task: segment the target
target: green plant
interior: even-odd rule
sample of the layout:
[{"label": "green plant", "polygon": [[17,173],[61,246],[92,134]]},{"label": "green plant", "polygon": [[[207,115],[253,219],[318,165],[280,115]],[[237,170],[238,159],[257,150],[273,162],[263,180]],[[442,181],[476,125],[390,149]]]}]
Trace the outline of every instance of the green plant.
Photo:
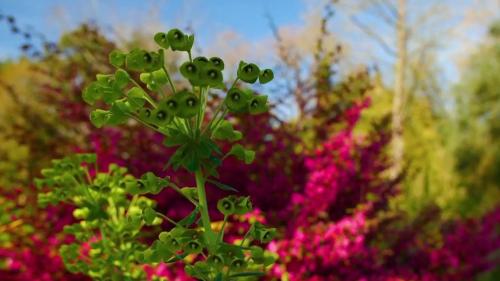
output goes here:
[{"label": "green plant", "polygon": [[[226,157],[233,156],[249,164],[255,159],[255,152],[235,143],[228,152],[224,153],[219,146],[220,142],[237,142],[243,137],[242,133],[234,129],[232,123],[226,118],[228,114],[260,114],[268,111],[267,96],[257,95],[248,89],[240,89],[236,87],[238,80],[250,83],[258,81],[263,84],[272,80],[274,75],[270,69],[261,70],[256,64],[240,62],[237,72],[237,78],[229,88],[225,97],[212,112],[207,107],[210,89],[224,89],[223,77],[224,63],[220,58],[191,57],[194,35],[187,35],[175,28],[166,33],[157,33],[153,38],[162,49],[155,52],[137,49],[126,53],[115,50],[109,54],[109,62],[118,69],[114,74],[98,74],[95,81],[87,86],[82,95],[84,101],[97,108],[90,113],[91,122],[97,127],[121,124],[133,119],[165,136],[165,146],[177,148],[166,164],[175,170],[182,168],[193,174],[196,182],[196,187],[180,187],[168,178],[161,178],[148,172],[139,179],[128,174],[126,169],[111,164],[107,173],[99,173],[94,154],[74,155],[61,160],[54,160],[53,167],[42,171],[45,178],[37,180],[37,187],[52,187],[47,193],[40,194],[39,202],[43,204],[65,202],[75,205],[74,216],[81,222],[66,227],[65,231],[74,235],[78,242],[61,248],[61,254],[68,269],[75,272],[82,272],[98,280],[142,280],[145,274],[140,269],[140,264],[184,262],[186,273],[201,280],[234,280],[241,277],[250,278],[263,275],[267,267],[274,263],[275,258],[257,245],[250,245],[251,240],[267,244],[276,234],[275,228],[267,228],[259,223],[252,223],[241,243],[235,244],[224,242],[224,229],[231,215],[243,215],[253,210],[250,197],[230,195],[217,202],[217,208],[224,216],[221,231],[215,231],[208,210],[205,183],[209,182],[226,191],[237,191],[233,188],[217,181],[218,175],[217,169]],[[185,218],[177,222],[154,210],[154,202],[143,195],[159,193],[164,188],[172,188],[193,204],[193,211]],[[189,60],[180,66],[180,73],[191,83],[191,88],[176,89],[165,65],[165,50],[169,48],[187,53]],[[149,247],[138,241],[143,226],[159,225],[163,220],[170,222],[174,228],[160,233],[158,239]],[[89,241],[90,250],[86,253],[81,252],[82,244]],[[95,176],[91,176],[90,166],[95,170]],[[133,78],[138,75],[140,83]]]}]

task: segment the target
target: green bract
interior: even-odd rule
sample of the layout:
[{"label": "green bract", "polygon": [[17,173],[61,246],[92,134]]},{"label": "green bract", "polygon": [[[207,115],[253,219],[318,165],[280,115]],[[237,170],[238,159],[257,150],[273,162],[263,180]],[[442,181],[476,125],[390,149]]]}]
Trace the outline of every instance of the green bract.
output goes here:
[{"label": "green bract", "polygon": [[215,68],[220,71],[222,71],[224,68],[224,64],[223,60],[218,57],[212,57],[211,56],[210,61]]},{"label": "green bract", "polygon": [[201,69],[199,69],[199,65],[197,65],[193,62],[186,62],[181,65],[180,70],[181,74],[186,78],[190,80],[198,79],[199,73]]},{"label": "green bract", "polygon": [[251,96],[246,92],[237,88],[231,88],[228,92],[226,97],[224,101],[225,104],[230,111],[236,113],[242,113],[247,111],[248,107],[248,101],[250,100]]},{"label": "green bract", "polygon": [[127,69],[134,71],[141,72],[151,72],[159,69],[163,67],[164,60],[163,56],[163,52],[161,49],[158,53],[152,52],[148,52],[144,50],[134,49],[130,53],[126,55],[126,65]]},{"label": "green bract", "polygon": [[217,69],[217,67],[210,65],[209,65],[201,69],[200,76],[200,78],[202,85],[207,85],[214,88],[223,88],[223,76],[221,71]]},{"label": "green bract", "polygon": [[179,51],[190,51],[193,45],[194,40],[194,36],[192,35],[189,36],[184,34],[183,32],[178,29],[171,29],[167,34],[167,39],[170,44],[170,46],[174,51],[178,50]]},{"label": "green bract", "polygon": [[149,118],[150,122],[158,126],[165,126],[169,124],[173,119],[174,115],[170,113],[166,104],[160,104],[160,106],[152,111],[151,113],[151,117]]},{"label": "green bract", "polygon": [[163,32],[158,32],[160,33],[156,33],[154,37],[154,41],[160,46],[163,48],[168,49],[169,47],[168,39],[167,38],[167,34]]},{"label": "green bract", "polygon": [[243,81],[249,83],[254,83],[259,77],[260,72],[259,68],[256,64],[250,63],[246,63],[242,61],[239,65],[237,73],[238,78]]},{"label": "green bract", "polygon": [[227,197],[218,201],[217,206],[218,210],[223,214],[227,216],[235,213],[235,202],[234,198],[228,197]]},{"label": "green bract", "polygon": [[[199,56],[191,60],[191,50],[194,39],[177,29],[155,34],[154,40],[162,49],[155,51],[134,49],[128,53],[114,51],[109,54],[109,62],[118,69],[112,74],[98,74],[95,81],[88,84],[82,94],[83,100],[91,106],[90,120],[96,127],[125,124],[131,118],[164,136],[164,145],[174,151],[166,160],[165,169],[183,169],[194,175],[195,187],[180,187],[169,179],[147,172],[139,178],[127,173],[126,169],[113,164],[103,170],[97,163],[95,155],[81,154],[54,161],[52,167],[40,171],[44,178],[34,180],[40,190],[39,203],[43,206],[65,202],[75,205],[73,214],[77,222],[64,228],[65,232],[75,237],[75,243],[61,247],[61,256],[68,271],[82,273],[96,280],[147,280],[142,264],[171,263],[184,263],[186,273],[195,278],[207,281],[227,281],[262,276],[274,261],[274,257],[253,242],[266,243],[275,237],[277,230],[253,223],[239,244],[226,243],[224,237],[225,228],[232,215],[248,221],[245,215],[253,211],[250,197],[230,195],[217,201],[217,209],[225,216],[220,229],[213,228],[209,212],[206,188],[218,188],[225,192],[238,192],[236,188],[220,182],[218,170],[225,159],[230,155],[250,165],[255,159],[257,154],[238,143],[243,137],[242,132],[235,130],[231,122],[227,120],[228,114],[259,114],[268,111],[267,96],[254,94],[249,88],[237,88],[235,80],[221,102],[211,90],[225,88],[222,72],[226,66],[221,58]],[[191,212],[177,222],[156,209],[154,201],[144,196],[159,194],[163,189],[171,189],[193,205]],[[237,71],[237,80],[253,83],[258,79],[263,84],[272,80],[274,74],[268,69],[261,71],[256,64],[241,62]],[[178,67],[181,75],[170,76],[165,64],[164,51],[168,48],[177,51],[187,51],[189,60]],[[142,232],[145,226],[150,231],[159,231],[158,239],[150,242]],[[191,87],[177,88],[171,77],[187,79]],[[86,256],[79,255],[83,246],[90,248]],[[220,141],[233,143],[228,151]]]},{"label": "green bract", "polygon": [[265,84],[273,80],[274,76],[274,74],[272,70],[270,69],[266,69],[262,71],[261,71],[259,75],[259,81],[261,84]]},{"label": "green bract", "polygon": [[197,96],[190,92],[186,90],[181,92],[180,92],[176,95],[180,95],[178,97],[178,108],[176,114],[176,116],[183,118],[190,118],[198,114],[200,106],[200,102]]},{"label": "green bract", "polygon": [[113,50],[109,55],[109,62],[114,66],[118,68],[118,67],[122,67],[125,63],[126,54],[121,52],[117,50]]},{"label": "green bract", "polygon": [[268,111],[268,107],[267,102],[268,97],[266,96],[253,96],[248,102],[248,110],[250,114],[254,115],[263,113]]}]

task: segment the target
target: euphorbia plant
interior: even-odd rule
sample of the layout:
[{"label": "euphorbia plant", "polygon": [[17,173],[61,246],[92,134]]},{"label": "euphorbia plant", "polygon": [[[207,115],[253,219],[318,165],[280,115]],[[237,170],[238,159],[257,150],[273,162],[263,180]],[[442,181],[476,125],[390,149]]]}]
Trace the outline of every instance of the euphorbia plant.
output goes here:
[{"label": "euphorbia plant", "polygon": [[[127,53],[116,50],[109,54],[110,63],[117,68],[115,74],[98,74],[96,81],[87,86],[82,95],[84,101],[97,108],[90,113],[91,122],[97,127],[105,125],[118,125],[133,119],[165,136],[164,145],[177,149],[166,164],[166,168],[184,169],[193,174],[197,186],[181,188],[167,177],[161,178],[150,172],[138,179],[127,173],[127,169],[112,164],[107,172],[99,172],[94,154],[81,154],[54,161],[54,166],[41,172],[46,177],[37,181],[37,186],[53,188],[49,192],[39,195],[41,204],[64,202],[76,205],[74,216],[81,222],[66,227],[66,231],[74,235],[78,242],[61,248],[61,254],[68,269],[75,272],[82,272],[98,280],[144,280],[144,273],[137,269],[142,264],[184,262],[186,273],[201,280],[234,280],[241,277],[261,276],[275,260],[257,244],[270,242],[276,234],[275,228],[268,228],[257,222],[251,224],[243,239],[237,244],[224,242],[224,229],[231,215],[243,215],[252,211],[251,198],[244,196],[230,195],[217,201],[217,209],[225,216],[221,225],[216,229],[209,215],[205,183],[210,182],[215,186],[229,192],[236,192],[234,188],[217,181],[218,168],[226,157],[233,156],[249,164],[255,159],[255,153],[237,143],[242,137],[242,133],[234,129],[227,114],[260,114],[268,111],[267,96],[256,94],[249,89],[237,87],[237,81],[265,84],[273,79],[273,72],[269,69],[262,70],[254,63],[239,62],[237,77],[215,109],[207,109],[211,96],[210,89],[224,90],[223,76],[224,62],[219,58],[192,57],[193,35],[187,35],[175,28],[166,33],[157,33],[153,39],[161,47],[157,52],[135,49]],[[155,210],[155,202],[143,195],[159,193],[163,188],[172,188],[194,205],[192,212],[182,220],[175,221]],[[174,51],[186,52],[189,59],[180,66],[180,72],[189,82],[191,87],[177,90],[165,65],[165,48]],[[159,225],[164,220],[172,225],[171,230],[161,232],[152,245],[147,246],[138,239],[144,226]],[[220,142],[234,143],[229,151],[223,152],[219,146]]]}]

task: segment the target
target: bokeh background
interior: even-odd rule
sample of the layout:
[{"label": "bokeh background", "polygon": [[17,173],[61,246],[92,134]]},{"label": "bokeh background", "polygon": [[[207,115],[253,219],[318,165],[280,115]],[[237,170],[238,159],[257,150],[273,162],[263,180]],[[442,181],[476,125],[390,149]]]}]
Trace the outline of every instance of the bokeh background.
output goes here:
[{"label": "bokeh background", "polygon": [[[1,0],[0,5],[0,280],[89,280],[84,276],[72,275],[64,269],[57,250],[68,238],[61,232],[64,225],[72,223],[71,206],[38,207],[32,181],[51,160],[75,152],[96,152],[102,167],[110,163],[125,164],[136,176],[148,171],[175,176],[174,172],[162,170],[171,152],[162,146],[160,137],[132,122],[117,128],[95,129],[88,121],[89,109],[81,98],[81,90],[100,72],[111,72],[106,55],[115,48],[129,50],[135,47],[154,49],[153,34],[176,26],[196,35],[195,55],[218,55],[226,61],[226,78],[234,78],[239,59],[273,67],[276,79],[271,84],[253,90],[270,95],[272,106],[271,114],[238,121],[238,125],[247,135],[244,142],[257,151],[257,161],[249,166],[229,161],[222,166],[221,180],[252,196],[256,210],[254,215],[279,229],[279,237],[267,248],[281,257],[264,280],[500,280],[500,0],[359,0],[345,1],[311,0],[115,1],[25,1]],[[161,210],[175,218],[181,218],[187,208],[167,189],[156,197]],[[173,280],[190,280],[174,266],[159,265],[155,273]],[[173,72],[183,58],[172,54],[167,64]],[[174,81],[181,83],[181,76],[175,72]]]}]

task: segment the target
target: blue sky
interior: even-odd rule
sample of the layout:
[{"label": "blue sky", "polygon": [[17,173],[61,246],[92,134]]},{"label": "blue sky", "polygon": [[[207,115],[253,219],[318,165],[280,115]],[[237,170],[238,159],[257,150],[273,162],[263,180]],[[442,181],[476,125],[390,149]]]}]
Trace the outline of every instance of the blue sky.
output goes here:
[{"label": "blue sky", "polygon": [[[191,23],[196,30],[197,40],[203,45],[211,34],[227,30],[235,31],[248,41],[256,41],[271,37],[271,32],[266,15],[270,15],[278,26],[290,25],[302,26],[305,14],[309,7],[319,0],[159,0],[100,0],[74,0],[70,1],[56,0],[34,0],[30,1],[8,0],[1,0],[0,13],[15,16],[21,27],[31,26],[37,31],[42,33],[55,42],[63,32],[75,27],[82,22],[95,19],[105,30],[119,23],[125,23],[130,26],[152,20],[165,27],[178,26],[182,28]],[[331,26],[335,36],[339,36],[343,42],[348,44],[353,48],[352,57],[368,51],[369,56],[364,56],[363,63],[378,64],[384,71],[386,77],[390,77],[392,70],[392,58],[388,57],[378,46],[359,30],[349,24],[349,17],[345,14],[339,13],[334,18]],[[444,40],[443,45],[437,53],[438,60],[448,81],[456,81],[459,76],[458,68],[450,62],[453,56],[465,46],[462,42],[471,45],[477,44],[483,37],[486,29],[485,24],[467,32],[461,42]],[[436,2],[445,4],[456,12],[457,16],[449,21],[451,25],[465,16],[483,7],[486,2],[492,2],[496,0],[441,0]],[[3,21],[0,25],[0,59],[17,57],[20,53],[18,49],[21,40],[9,32]],[[361,14],[358,18],[375,29],[383,25],[370,16]],[[412,10],[426,7],[422,3],[432,2],[427,0],[414,0]],[[427,27],[430,34],[437,28],[431,25]],[[389,37],[394,34],[382,29]],[[479,2],[482,6],[476,6]]]},{"label": "blue sky", "polygon": [[[214,28],[231,29],[243,35],[245,39],[252,40],[270,36],[270,31],[266,14],[271,15],[277,25],[296,24],[300,22],[300,16],[305,7],[303,0],[213,0],[209,1],[193,0],[184,1],[180,0],[160,1],[121,1],[115,0],[107,1],[85,0],[66,1],[58,0],[29,1],[7,0],[2,0],[0,12],[7,15],[13,14],[21,26],[31,26],[55,41],[63,31],[71,28],[86,20],[95,19],[103,26],[111,25],[119,21],[125,21],[129,23],[134,20],[140,21],[148,18],[152,7],[160,7],[158,18],[166,27],[176,23],[186,24],[192,22],[202,35],[210,33]],[[19,42],[8,30],[4,23],[0,27],[0,58],[15,57],[20,54],[17,49]],[[189,19],[183,16],[190,15]]]}]

